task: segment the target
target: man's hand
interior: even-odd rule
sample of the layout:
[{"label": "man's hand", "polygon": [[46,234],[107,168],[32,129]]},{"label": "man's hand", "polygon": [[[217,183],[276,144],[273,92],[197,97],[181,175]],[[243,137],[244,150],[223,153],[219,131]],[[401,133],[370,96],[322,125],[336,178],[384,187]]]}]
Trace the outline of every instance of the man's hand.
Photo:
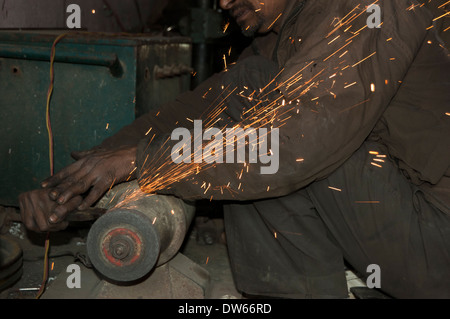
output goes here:
[{"label": "man's hand", "polygon": [[[95,203],[109,189],[116,184],[135,178],[136,147],[126,147],[116,150],[97,151],[81,157],[78,161],[62,170],[42,183],[42,188],[51,189],[50,198],[59,204],[64,205],[73,198],[88,192],[86,197],[78,208],[80,210],[85,210]],[[60,219],[63,216],[53,216]]]},{"label": "man's hand", "polygon": [[60,229],[67,214],[75,210],[81,211],[90,207],[106,193],[110,188],[119,183],[136,178],[135,172],[136,146],[126,147],[115,150],[101,150],[84,152],[73,154],[77,161],[46,180],[42,184],[43,189],[19,195],[20,207],[23,221],[28,229],[44,231]]},{"label": "man's hand", "polygon": [[51,222],[50,218],[50,214],[55,214],[59,216],[64,216],[69,212],[75,210],[81,203],[83,199],[79,196],[74,197],[64,205],[59,205],[49,197],[49,190],[44,189],[40,189],[18,195],[22,221],[27,229],[37,232],[56,231],[60,231],[64,229],[68,226],[68,223],[63,220],[59,221]]}]

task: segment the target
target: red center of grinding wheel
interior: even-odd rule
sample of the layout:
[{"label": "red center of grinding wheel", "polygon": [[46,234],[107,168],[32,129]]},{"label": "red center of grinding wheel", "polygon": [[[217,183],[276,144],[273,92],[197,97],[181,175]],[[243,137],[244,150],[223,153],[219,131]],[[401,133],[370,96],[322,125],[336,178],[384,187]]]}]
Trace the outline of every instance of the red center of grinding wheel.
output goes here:
[{"label": "red center of grinding wheel", "polygon": [[105,237],[102,244],[102,250],[104,255],[111,264],[121,267],[126,266],[132,264],[138,260],[141,254],[142,248],[142,242],[139,236],[134,232],[129,229],[123,228],[117,228],[110,231]]}]

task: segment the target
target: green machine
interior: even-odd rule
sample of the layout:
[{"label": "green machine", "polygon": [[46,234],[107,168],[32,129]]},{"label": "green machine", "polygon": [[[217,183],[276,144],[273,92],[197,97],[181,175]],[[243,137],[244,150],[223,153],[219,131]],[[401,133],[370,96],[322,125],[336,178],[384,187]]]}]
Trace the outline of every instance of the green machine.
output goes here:
[{"label": "green machine", "polygon": [[[85,150],[97,145],[143,114],[169,101],[190,88],[192,48],[190,38],[141,35],[120,35],[74,32],[67,35],[56,44],[54,64],[54,88],[50,106],[50,117],[54,140],[54,167],[55,173],[74,161],[69,154],[75,150]],[[0,31],[0,206],[18,206],[17,198],[20,193],[40,187],[40,182],[50,175],[49,142],[46,124],[47,94],[50,83],[50,65],[51,47],[62,31]]]}]

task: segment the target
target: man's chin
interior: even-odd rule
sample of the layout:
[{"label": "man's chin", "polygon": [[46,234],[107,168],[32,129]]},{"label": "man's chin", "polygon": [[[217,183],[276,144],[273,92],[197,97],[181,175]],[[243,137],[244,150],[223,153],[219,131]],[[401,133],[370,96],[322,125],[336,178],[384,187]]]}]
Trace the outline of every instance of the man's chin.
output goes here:
[{"label": "man's chin", "polygon": [[[244,22],[239,23],[240,28],[243,35],[250,38],[253,37],[258,34],[261,33],[261,30],[264,24],[264,20],[257,16],[256,21],[251,21],[254,23],[242,23]],[[256,19],[251,19],[254,20]]]},{"label": "man's chin", "polygon": [[249,26],[247,25],[244,27],[241,26],[241,30],[242,34],[246,37],[253,37],[258,34],[261,28],[261,26],[259,25]]},{"label": "man's chin", "polygon": [[257,33],[257,29],[251,28],[244,28],[246,29],[242,29],[242,34],[246,37],[254,37]]},{"label": "man's chin", "polygon": [[266,34],[270,32],[270,30],[263,32],[257,28],[253,29],[242,30],[242,34],[246,37],[250,37],[248,38],[254,37],[258,35],[262,35]]}]

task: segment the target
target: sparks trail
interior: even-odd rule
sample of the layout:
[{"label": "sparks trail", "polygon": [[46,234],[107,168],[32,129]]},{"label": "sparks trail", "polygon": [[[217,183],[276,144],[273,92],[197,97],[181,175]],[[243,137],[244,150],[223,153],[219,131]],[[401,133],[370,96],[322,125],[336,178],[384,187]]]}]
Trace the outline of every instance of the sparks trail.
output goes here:
[{"label": "sparks trail", "polygon": [[[341,19],[337,18],[333,20],[331,25],[335,28],[333,30],[329,32],[326,38],[328,38],[343,27],[347,26],[348,28],[343,31],[346,32],[350,30],[352,26],[351,23],[352,23],[361,16],[366,13],[367,8],[379,2],[379,0],[377,0],[367,7],[365,7],[362,9],[360,8],[361,4],[359,4],[355,7],[345,16]],[[334,22],[337,20],[336,24]]]},{"label": "sparks trail", "polygon": [[[264,87],[257,89],[248,89],[245,85],[241,88],[230,85],[221,87],[221,92],[214,98],[201,116],[206,129],[216,127],[223,133],[229,128],[260,128],[265,127],[280,128],[296,117],[303,105],[302,101],[314,88],[314,95],[307,98],[308,103],[312,102],[319,103],[320,98],[330,94],[335,98],[339,97],[333,92],[336,87],[347,89],[361,84],[356,81],[348,81],[344,83],[340,79],[345,73],[369,60],[376,55],[376,51],[357,61],[347,61],[346,57],[353,53],[355,44],[362,32],[369,32],[365,20],[365,14],[368,7],[358,4],[342,18],[336,18],[329,24],[331,30],[323,37],[331,50],[315,61],[308,61],[290,76],[286,76],[287,70],[283,69]],[[234,195],[244,191],[242,182],[250,171],[251,163],[244,163],[243,168],[236,172],[236,180],[229,181],[227,185],[214,186],[208,181],[197,181],[193,178],[202,172],[215,168],[218,164],[198,163],[192,162],[175,165],[172,161],[168,138],[159,149],[158,154],[151,159],[146,158],[143,165],[145,171],[141,172],[141,188],[146,193],[155,193],[160,190],[169,189],[174,183],[184,180],[190,180],[203,190],[204,194],[214,191],[218,191],[222,194],[227,191]],[[227,103],[230,98],[236,96],[243,99],[251,106],[241,112],[241,119],[238,123],[226,124],[229,119],[226,113],[228,109]],[[340,113],[348,112],[369,102],[372,99],[368,98],[363,101],[355,101],[354,105],[340,106]],[[204,142],[193,139],[192,144],[201,143],[203,149],[195,149],[191,157],[200,156],[205,148]],[[381,168],[383,158],[378,158],[370,164]],[[320,66],[313,75],[306,76],[306,71],[316,66]],[[363,26],[354,31],[358,19],[364,19]],[[375,83],[370,83],[369,91],[375,95]],[[222,141],[211,141],[222,143],[225,157],[226,139]],[[224,54],[223,59],[226,72],[229,66]],[[296,160],[300,166],[306,161],[304,157]],[[204,93],[205,100],[212,92],[211,88]],[[148,144],[148,146],[156,140],[154,135]],[[329,187],[335,191],[343,191],[337,188]],[[270,190],[270,185],[264,185],[265,189]],[[387,42],[396,41],[390,37]],[[395,62],[395,57],[389,59]],[[371,4],[378,4],[377,0]],[[410,7],[406,10],[415,10]]]},{"label": "sparks trail", "polygon": [[[285,70],[283,69],[264,87],[257,90],[238,90],[238,87],[222,87],[222,91],[202,115],[206,129],[218,126],[221,121],[226,121],[227,99],[233,95],[237,95],[252,104],[250,108],[242,112],[240,122],[231,126],[245,129],[250,128],[259,128],[267,126],[276,127],[281,127],[294,117],[291,113],[298,108],[300,100],[313,88],[319,88],[331,75],[326,73],[326,68],[321,69],[308,80],[304,80],[303,72],[317,62],[311,60],[287,79],[281,80]],[[177,165],[172,164],[170,150],[168,146],[169,139],[167,139],[159,150],[158,155],[144,166],[153,167],[152,174],[145,174],[151,172],[143,172],[142,176],[150,175],[142,179],[143,190],[147,193],[153,193],[159,190],[168,188],[176,182],[190,178],[208,169],[214,168],[217,164],[197,163],[189,163]],[[356,7],[345,17],[339,21],[334,32],[341,27],[355,20],[361,13],[355,16],[351,14],[360,7]],[[351,46],[353,40],[347,42],[323,61],[329,60],[344,48]],[[245,163],[246,169],[238,173],[238,180],[242,180],[251,167]],[[230,183],[226,186],[219,186],[222,193],[224,188],[230,190]],[[203,150],[194,150],[194,154],[190,154],[193,158]],[[328,44],[338,44],[339,36]],[[225,131],[229,126],[225,125],[220,128],[221,133]],[[205,187],[204,194],[210,191],[212,187]],[[242,183],[240,183],[236,191],[242,191]],[[205,92],[204,99],[210,93],[211,89]],[[226,141],[223,141],[224,149],[226,150]],[[359,35],[351,33],[351,38]],[[223,58],[226,66],[225,55]],[[285,94],[280,94],[281,89]],[[207,185],[203,183],[200,187]]]}]

